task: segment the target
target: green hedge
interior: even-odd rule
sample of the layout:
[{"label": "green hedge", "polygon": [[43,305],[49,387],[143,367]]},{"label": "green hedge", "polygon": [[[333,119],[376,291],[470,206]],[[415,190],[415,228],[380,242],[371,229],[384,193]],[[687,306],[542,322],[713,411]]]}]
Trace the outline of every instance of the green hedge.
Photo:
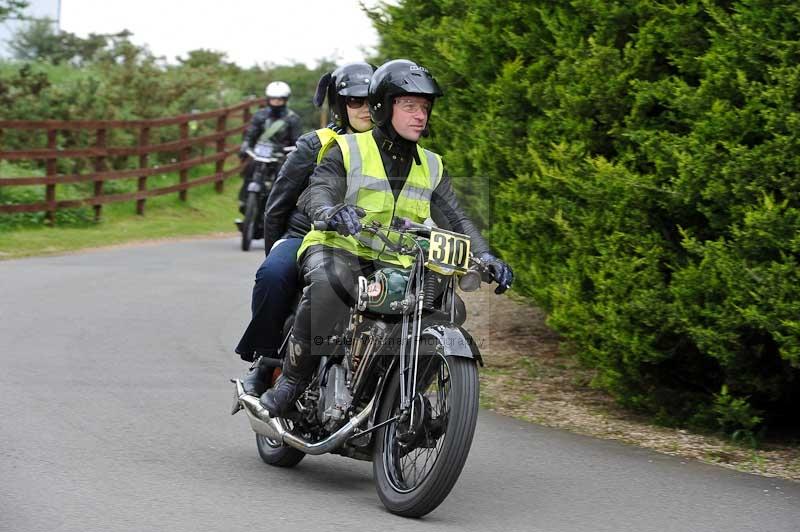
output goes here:
[{"label": "green hedge", "polygon": [[381,58],[408,57],[428,66],[447,92],[433,110],[434,146],[443,153],[451,172],[463,177],[455,181],[477,218],[485,224],[498,251],[513,264],[520,280],[514,286],[549,311],[549,323],[574,342],[584,359],[598,369],[596,381],[625,404],[659,415],[661,419],[737,430],[797,423],[796,406],[800,397],[800,139],[800,7],[795,2],[690,0],[679,2],[584,0],[560,2],[510,0],[499,5],[490,1],[406,0],[371,13],[382,39]]}]

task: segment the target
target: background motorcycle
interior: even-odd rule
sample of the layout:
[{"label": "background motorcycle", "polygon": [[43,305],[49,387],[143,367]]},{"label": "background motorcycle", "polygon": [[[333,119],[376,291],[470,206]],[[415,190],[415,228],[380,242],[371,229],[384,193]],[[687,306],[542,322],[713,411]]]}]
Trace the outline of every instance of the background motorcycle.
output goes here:
[{"label": "background motorcycle", "polygon": [[277,176],[280,168],[285,160],[287,154],[294,150],[295,146],[282,148],[271,143],[257,143],[254,148],[245,151],[253,161],[254,166],[252,180],[248,183],[245,200],[244,220],[237,219],[235,223],[242,235],[241,248],[244,252],[249,250],[252,240],[263,238],[263,220],[265,205],[273,183]]},{"label": "background motorcycle", "polygon": [[[457,286],[466,291],[477,290],[482,280],[489,282],[492,276],[482,262],[469,253],[469,237],[397,219],[391,228],[382,228],[377,221],[363,229],[358,239],[415,259],[409,269],[392,266],[380,267],[367,278],[359,276],[358,290],[348,316],[344,316],[342,334],[328,339],[315,338],[316,345],[327,344],[328,356],[321,356],[317,370],[309,386],[295,404],[296,410],[284,418],[272,418],[255,396],[245,394],[240,381],[234,380],[236,392],[232,414],[243,408],[255,433],[260,458],[272,466],[292,467],[309,454],[333,453],[373,462],[376,489],[384,505],[393,513],[414,518],[431,512],[446,498],[459,476],[468,455],[476,424],[479,401],[478,363],[482,363],[479,348],[462,325],[467,315],[462,300],[455,295]],[[314,222],[317,229],[327,229],[325,222]],[[285,339],[278,355],[284,356],[287,343]],[[290,318],[285,331],[288,340]]]}]

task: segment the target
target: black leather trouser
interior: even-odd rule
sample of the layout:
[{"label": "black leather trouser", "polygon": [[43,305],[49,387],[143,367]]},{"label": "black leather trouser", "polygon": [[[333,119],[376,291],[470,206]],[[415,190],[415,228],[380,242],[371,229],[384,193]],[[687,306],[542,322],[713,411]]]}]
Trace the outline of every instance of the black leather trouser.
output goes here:
[{"label": "black leather trouser", "polygon": [[359,275],[367,276],[376,268],[372,261],[365,261],[348,252],[320,245],[310,246],[301,259],[300,272],[305,286],[295,316],[293,336],[305,347],[304,352],[309,348],[312,354],[324,354],[329,351],[328,342],[331,335],[338,334],[337,325],[347,319],[350,306],[354,304],[357,294]]}]

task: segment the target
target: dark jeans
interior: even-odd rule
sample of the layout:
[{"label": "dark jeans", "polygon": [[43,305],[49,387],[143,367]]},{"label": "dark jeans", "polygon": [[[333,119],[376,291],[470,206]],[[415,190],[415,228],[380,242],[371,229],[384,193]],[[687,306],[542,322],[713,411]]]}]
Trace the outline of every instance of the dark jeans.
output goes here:
[{"label": "dark jeans", "polygon": [[303,238],[289,238],[279,244],[271,250],[256,273],[251,302],[252,318],[244,334],[235,350],[244,360],[252,361],[254,352],[273,351],[278,349],[282,340],[282,332],[284,323],[291,311],[291,307],[298,290],[298,272],[296,255]]}]

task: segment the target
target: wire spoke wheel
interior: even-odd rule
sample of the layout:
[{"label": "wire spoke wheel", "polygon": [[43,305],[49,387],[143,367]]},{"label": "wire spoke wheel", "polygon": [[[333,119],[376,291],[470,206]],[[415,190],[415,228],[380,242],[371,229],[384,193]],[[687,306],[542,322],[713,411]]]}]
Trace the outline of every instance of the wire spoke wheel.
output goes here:
[{"label": "wire spoke wheel", "polygon": [[[478,401],[478,381],[475,361],[467,358],[449,357],[434,354],[420,357],[417,372],[416,396],[413,400],[412,414],[403,416],[378,430],[373,458],[376,486],[383,503],[392,512],[400,515],[417,517],[428,513],[434,509],[446,498],[459,476],[468,455],[477,419]],[[381,421],[400,414],[399,385],[399,372],[395,373],[388,386],[378,417]]]},{"label": "wire spoke wheel", "polygon": [[[264,462],[270,465],[280,467],[294,467],[307,455],[301,451],[260,434],[256,433],[256,442],[259,455]],[[287,427],[291,432],[295,428],[292,420],[286,420]],[[270,381],[274,383],[275,375],[279,373],[278,368],[274,368]]]},{"label": "wire spoke wheel", "polygon": [[[399,492],[409,492],[421,484],[433,468],[440,454],[447,425],[447,398],[450,391],[449,369],[445,358],[440,356],[431,356],[421,363],[420,378],[417,387],[417,396],[414,406],[418,422],[393,423],[385,433],[385,446],[392,450],[384,454],[385,468],[393,488]],[[398,434],[413,428],[415,433],[407,443],[402,442]],[[400,414],[398,406],[392,415]]]},{"label": "wire spoke wheel", "polygon": [[[281,442],[278,442],[260,434],[256,434],[257,449],[262,460],[269,465],[280,467],[292,467],[299,463],[306,455],[302,452],[292,447],[285,445]],[[291,422],[288,428],[292,429]]]}]

